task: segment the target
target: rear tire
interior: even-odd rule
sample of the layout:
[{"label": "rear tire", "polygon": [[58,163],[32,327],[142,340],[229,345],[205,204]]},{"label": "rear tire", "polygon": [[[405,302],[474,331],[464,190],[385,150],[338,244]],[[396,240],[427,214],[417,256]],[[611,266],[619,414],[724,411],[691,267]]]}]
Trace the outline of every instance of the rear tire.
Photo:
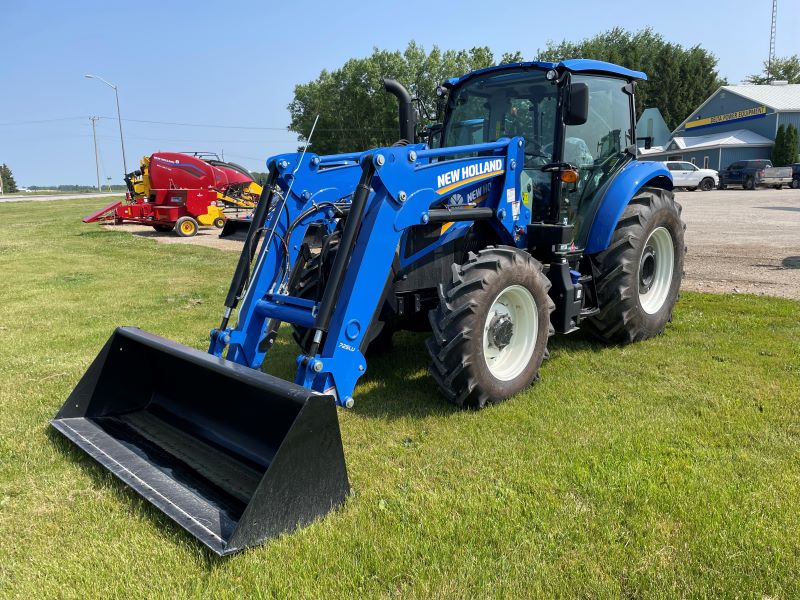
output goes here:
[{"label": "rear tire", "polygon": [[178,219],[174,228],[177,234],[181,237],[193,237],[197,233],[199,226],[197,222],[193,217],[185,216]]},{"label": "rear tire", "polygon": [[790,185],[791,185],[791,188],[796,189],[800,188],[800,179],[793,179]]},{"label": "rear tire", "polygon": [[753,178],[752,177],[748,177],[744,182],[743,187],[743,189],[748,190],[754,190],[755,188],[755,182]]},{"label": "rear tire", "polygon": [[661,333],[672,317],[672,312],[677,299],[683,273],[685,249],[684,240],[685,225],[680,218],[681,208],[674,200],[672,192],[655,188],[643,188],[630,202],[620,218],[608,249],[590,257],[597,273],[596,283],[600,313],[581,324],[593,335],[608,343],[626,343],[644,340]]},{"label": "rear tire", "polygon": [[439,306],[428,314],[433,334],[426,344],[432,360],[431,373],[443,394],[451,403],[464,408],[481,408],[488,404],[499,402],[527,388],[539,376],[539,369],[546,354],[548,338],[554,333],[549,318],[555,306],[547,294],[551,284],[542,272],[542,265],[526,252],[510,246],[487,247],[476,254],[470,253],[466,263],[452,266],[452,280],[439,285]]}]

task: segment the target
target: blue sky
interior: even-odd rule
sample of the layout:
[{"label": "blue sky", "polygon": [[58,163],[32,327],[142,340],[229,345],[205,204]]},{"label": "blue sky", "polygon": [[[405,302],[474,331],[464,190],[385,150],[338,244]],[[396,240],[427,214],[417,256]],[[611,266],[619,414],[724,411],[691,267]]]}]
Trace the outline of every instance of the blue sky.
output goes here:
[{"label": "blue sky", "polygon": [[[95,177],[89,116],[115,117],[114,92],[99,82],[85,79],[84,73],[96,73],[119,86],[123,122],[129,171],[141,156],[159,150],[191,150],[224,151],[226,158],[260,171],[267,156],[296,148],[295,136],[285,130],[294,85],[314,79],[322,69],[334,69],[350,57],[369,55],[373,47],[402,50],[412,38],[428,49],[433,45],[458,49],[487,44],[497,55],[518,49],[529,59],[550,40],[581,39],[618,25],[633,30],[650,25],[669,40],[688,46],[699,44],[718,56],[720,73],[734,84],[759,69],[768,52],[771,0],[708,0],[696,3],[636,2],[577,0],[566,2],[517,1],[407,2],[254,2],[232,1],[209,3],[177,1],[147,2],[1,0],[0,9],[0,161],[10,165],[20,186],[65,183],[93,184]],[[800,1],[780,0],[776,50],[779,56],[800,53]],[[122,162],[116,120],[104,118],[97,124],[103,174],[121,184]],[[135,120],[242,126],[246,128],[175,126],[142,123]]]}]

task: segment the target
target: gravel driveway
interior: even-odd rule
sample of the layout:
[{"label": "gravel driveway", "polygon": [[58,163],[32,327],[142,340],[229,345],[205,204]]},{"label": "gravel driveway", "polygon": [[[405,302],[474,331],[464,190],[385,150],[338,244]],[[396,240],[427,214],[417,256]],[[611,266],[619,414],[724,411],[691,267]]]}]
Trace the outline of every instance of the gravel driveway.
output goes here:
[{"label": "gravel driveway", "polygon": [[728,189],[724,191],[696,192],[678,192],[676,197],[683,207],[683,218],[687,225],[686,238],[688,249],[685,268],[684,289],[708,292],[750,293],[800,299],[800,190],[787,189],[783,190],[765,189],[750,191]]}]

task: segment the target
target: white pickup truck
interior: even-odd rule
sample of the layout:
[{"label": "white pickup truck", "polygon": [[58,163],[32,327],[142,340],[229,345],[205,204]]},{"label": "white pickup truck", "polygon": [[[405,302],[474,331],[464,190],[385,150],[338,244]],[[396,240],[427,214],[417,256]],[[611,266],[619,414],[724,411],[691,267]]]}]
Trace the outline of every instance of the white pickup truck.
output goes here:
[{"label": "white pickup truck", "polygon": [[738,161],[733,163],[720,173],[719,189],[724,189],[730,185],[740,185],[745,189],[751,190],[757,187],[772,187],[779,189],[785,185],[789,186],[792,182],[792,167],[773,167],[771,161],[763,159]]},{"label": "white pickup truck", "polygon": [[691,191],[698,189],[702,191],[708,191],[716,187],[719,183],[719,176],[716,170],[710,169],[701,169],[691,162],[677,161],[666,161],[665,164],[672,176],[674,186],[687,189]]}]

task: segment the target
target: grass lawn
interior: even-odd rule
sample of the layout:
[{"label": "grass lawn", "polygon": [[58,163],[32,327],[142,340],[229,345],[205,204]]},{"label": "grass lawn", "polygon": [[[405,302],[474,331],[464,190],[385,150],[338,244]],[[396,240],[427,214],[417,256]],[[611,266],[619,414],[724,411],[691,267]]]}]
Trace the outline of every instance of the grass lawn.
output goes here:
[{"label": "grass lawn", "polygon": [[[105,200],[0,204],[0,336],[0,597],[361,597],[690,597],[799,598],[800,587],[800,302],[757,297],[684,294],[672,325],[657,339],[626,347],[602,347],[579,335],[555,337],[539,383],[512,400],[480,412],[458,412],[445,404],[428,375],[422,335],[400,334],[393,354],[373,358],[356,394],[355,409],[339,414],[353,494],[342,508],[306,529],[221,561],[47,427],[53,416],[116,325],[133,325],[204,350],[209,329],[217,324],[236,254],[202,247],[167,245],[81,223],[79,219]],[[286,334],[271,358],[271,372],[290,378],[294,355]]]}]

